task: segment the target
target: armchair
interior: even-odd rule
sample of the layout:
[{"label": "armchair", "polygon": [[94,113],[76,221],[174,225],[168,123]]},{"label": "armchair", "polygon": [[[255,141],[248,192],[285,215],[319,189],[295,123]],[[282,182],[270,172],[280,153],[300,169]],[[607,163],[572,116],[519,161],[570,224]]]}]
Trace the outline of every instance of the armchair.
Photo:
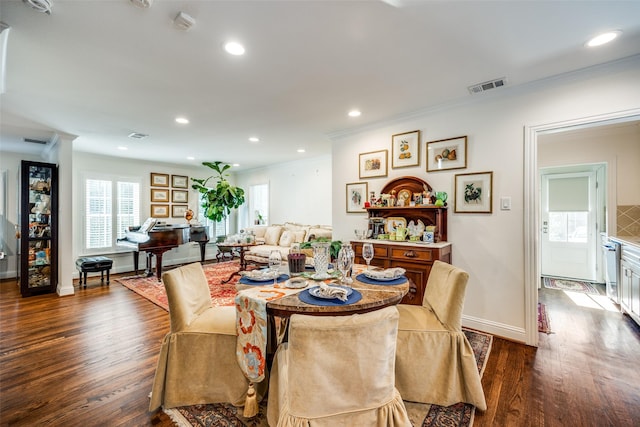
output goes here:
[{"label": "armchair", "polygon": [[461,319],[468,274],[461,269],[440,261],[435,261],[429,275],[422,306],[399,305],[398,310],[400,315],[396,359],[396,386],[405,400],[447,406],[460,402],[470,403],[480,410],[487,410],[486,402],[473,350],[461,328]]},{"label": "armchair", "polygon": [[[236,355],[236,311],[234,306],[224,307],[213,307],[206,277],[200,263],[194,263],[163,273],[162,278],[168,297],[171,330],[163,340],[156,370],[150,402],[150,412],[161,406],[168,408],[179,406],[210,403],[230,403],[236,406],[244,405],[249,382],[238,366]],[[258,401],[265,395],[267,383],[267,379],[256,386]]]}]

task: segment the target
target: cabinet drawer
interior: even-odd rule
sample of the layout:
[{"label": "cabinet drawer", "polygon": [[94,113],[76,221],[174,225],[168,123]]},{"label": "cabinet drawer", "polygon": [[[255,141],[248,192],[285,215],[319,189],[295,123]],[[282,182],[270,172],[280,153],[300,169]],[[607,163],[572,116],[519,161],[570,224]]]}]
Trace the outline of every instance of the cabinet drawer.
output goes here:
[{"label": "cabinet drawer", "polygon": [[433,262],[438,256],[437,251],[430,249],[409,247],[411,248],[403,247],[390,247],[390,257],[395,260],[410,260],[416,262]]},{"label": "cabinet drawer", "polygon": [[[388,252],[387,246],[374,244],[374,258],[387,258]],[[353,248],[356,256],[361,257],[362,255],[362,249],[363,243],[352,243]]]}]

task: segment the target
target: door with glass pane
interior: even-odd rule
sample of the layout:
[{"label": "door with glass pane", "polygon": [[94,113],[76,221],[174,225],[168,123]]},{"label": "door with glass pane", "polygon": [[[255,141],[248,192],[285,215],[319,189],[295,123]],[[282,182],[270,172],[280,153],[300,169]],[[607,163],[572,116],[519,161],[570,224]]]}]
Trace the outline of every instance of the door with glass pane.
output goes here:
[{"label": "door with glass pane", "polygon": [[541,275],[563,277],[592,281],[597,281],[596,270],[597,241],[596,220],[597,181],[595,172],[582,172],[578,173],[547,174],[542,176],[541,195]]}]

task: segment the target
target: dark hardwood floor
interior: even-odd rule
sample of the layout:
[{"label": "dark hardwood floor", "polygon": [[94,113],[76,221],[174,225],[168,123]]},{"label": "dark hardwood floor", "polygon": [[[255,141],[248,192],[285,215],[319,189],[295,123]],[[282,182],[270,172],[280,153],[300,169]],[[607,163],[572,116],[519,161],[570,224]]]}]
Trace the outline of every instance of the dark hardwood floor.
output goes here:
[{"label": "dark hardwood floor", "polygon": [[[148,413],[148,400],[161,340],[169,329],[168,313],[112,280],[111,286],[101,286],[94,277],[87,289],[76,289],[76,295],[65,297],[50,295],[22,298],[14,281],[0,282],[0,426],[172,426],[171,420],[162,412]],[[553,334],[541,334],[539,349],[496,338],[482,379],[489,408],[486,412],[476,414],[474,426],[625,426],[640,425],[640,329],[625,316],[601,310],[578,308],[563,292],[542,289],[540,299],[548,306]]]}]

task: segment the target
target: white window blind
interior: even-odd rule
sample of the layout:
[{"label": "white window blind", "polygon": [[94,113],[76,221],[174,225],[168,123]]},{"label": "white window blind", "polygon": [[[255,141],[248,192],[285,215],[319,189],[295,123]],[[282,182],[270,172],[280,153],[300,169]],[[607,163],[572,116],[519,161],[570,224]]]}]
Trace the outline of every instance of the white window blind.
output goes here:
[{"label": "white window blind", "polygon": [[[115,246],[115,239],[123,237],[127,227],[140,224],[140,199],[139,194],[140,184],[136,182],[129,182],[105,179],[99,179],[87,178],[85,182],[85,221],[84,246],[85,250],[112,250]],[[114,227],[117,231],[114,236]]]},{"label": "white window blind", "polygon": [[549,198],[548,204],[550,212],[570,212],[589,211],[589,177],[572,177],[570,178],[557,178],[549,180],[548,196]]}]

